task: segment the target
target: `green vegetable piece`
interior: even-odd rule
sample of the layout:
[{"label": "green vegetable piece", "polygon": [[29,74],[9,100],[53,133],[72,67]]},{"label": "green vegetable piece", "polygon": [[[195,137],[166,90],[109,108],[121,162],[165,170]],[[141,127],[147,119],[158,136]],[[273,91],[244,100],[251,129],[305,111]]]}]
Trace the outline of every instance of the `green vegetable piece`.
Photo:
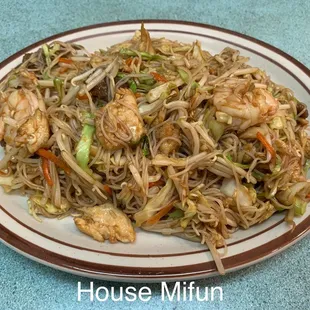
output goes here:
[{"label": "green vegetable piece", "polygon": [[144,91],[148,91],[147,92],[151,90],[152,88],[153,90],[153,85],[141,84],[140,83],[137,87],[137,89]]},{"label": "green vegetable piece", "polygon": [[150,153],[149,148],[149,141],[147,136],[144,136],[142,139],[142,152],[143,156],[147,157],[147,155],[148,157]]},{"label": "green vegetable piece", "polygon": [[209,121],[208,125],[211,132],[216,142],[219,141],[219,140],[223,134],[225,130],[225,124],[224,124],[212,119],[212,120]]},{"label": "green vegetable piece", "polygon": [[97,108],[103,107],[105,104],[105,102],[103,100],[99,99],[98,99],[95,104]]},{"label": "green vegetable piece", "polygon": [[76,159],[78,164],[83,170],[87,171],[89,170],[88,165],[90,154],[90,149],[93,139],[93,135],[95,131],[95,127],[91,125],[87,124],[83,126],[81,138],[76,148]]},{"label": "green vegetable piece", "polygon": [[161,60],[166,58],[161,55],[154,54],[154,55],[144,52],[141,52],[141,55],[143,59],[146,58],[144,59],[152,61],[157,60]]},{"label": "green vegetable piece", "polygon": [[54,86],[59,96],[60,100],[61,101],[64,95],[63,80],[59,79],[60,78],[56,78],[53,80]]},{"label": "green vegetable piece", "polygon": [[[166,58],[161,55],[154,54],[153,56],[152,54],[145,52],[140,52],[140,54],[143,60],[160,60]],[[119,52],[122,55],[133,57],[138,55],[137,52],[134,51],[127,48],[121,48]]]},{"label": "green vegetable piece", "polygon": [[212,107],[206,109],[203,119],[203,123],[207,126],[211,119],[215,116],[216,109],[213,105]]},{"label": "green vegetable piece", "polygon": [[60,49],[60,45],[57,43],[55,43],[51,49],[49,51],[49,55],[53,55]]},{"label": "green vegetable piece", "polygon": [[307,174],[309,170],[310,166],[310,160],[306,160],[306,162],[304,166],[304,170],[305,174]]},{"label": "green vegetable piece", "polygon": [[229,161],[233,161],[232,158],[232,157],[229,153],[226,157]]},{"label": "green vegetable piece", "polygon": [[126,76],[127,75],[121,72],[118,72],[117,75],[117,77],[122,78]]},{"label": "green vegetable piece", "polygon": [[181,69],[179,69],[177,70],[180,76],[183,81],[183,82],[187,84],[188,82],[188,77],[189,79],[188,75],[189,74],[185,71]]},{"label": "green vegetable piece", "polygon": [[307,202],[300,200],[302,199],[296,198],[295,199],[294,214],[298,216],[301,216],[305,214],[307,206]]},{"label": "green vegetable piece", "polygon": [[49,48],[47,44],[43,44],[42,47],[43,52],[46,59],[46,62],[48,66],[51,62],[50,53]]},{"label": "green vegetable piece", "polygon": [[184,82],[180,79],[181,80],[176,80],[172,82],[168,82],[160,85],[150,90],[146,96],[146,98],[149,103],[153,103],[155,101],[160,98],[166,99],[170,94],[172,90],[182,85],[183,83]]},{"label": "green vegetable piece", "polygon": [[258,181],[262,181],[264,179],[265,175],[266,174],[264,174],[259,171],[255,169],[255,171],[254,169],[252,173],[253,177],[255,177]]},{"label": "green vegetable piece", "polygon": [[192,84],[191,88],[194,90],[195,90],[195,89],[200,87],[199,82],[198,84],[195,80]]},{"label": "green vegetable piece", "polygon": [[176,209],[176,210],[170,213],[169,212],[168,218],[171,219],[179,219],[183,217],[184,217],[184,211],[180,209]]},{"label": "green vegetable piece", "polygon": [[285,210],[286,209],[280,208],[282,207],[275,206],[275,209],[279,212],[281,212]]},{"label": "green vegetable piece", "polygon": [[135,93],[137,92],[137,84],[133,81],[131,81],[130,84],[130,88],[134,94]]},{"label": "green vegetable piece", "polygon": [[230,161],[235,165],[238,167],[242,168],[243,169],[247,169],[251,166],[250,165],[238,163],[239,162],[233,162],[232,156],[229,154],[225,156],[227,157],[226,158]]},{"label": "green vegetable piece", "polygon": [[281,170],[281,163],[282,165],[281,159],[277,157],[276,164],[272,172],[273,175],[279,173]]}]

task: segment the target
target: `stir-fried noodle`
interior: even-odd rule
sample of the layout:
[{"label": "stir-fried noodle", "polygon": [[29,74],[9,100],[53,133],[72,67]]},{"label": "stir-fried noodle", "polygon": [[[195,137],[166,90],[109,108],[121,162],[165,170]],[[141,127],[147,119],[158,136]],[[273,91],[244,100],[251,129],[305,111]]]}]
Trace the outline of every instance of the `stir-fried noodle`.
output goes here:
[{"label": "stir-fried noodle", "polygon": [[22,64],[11,72],[0,85],[0,138],[5,149],[5,156],[0,162],[0,183],[6,192],[18,191],[29,196],[29,211],[36,219],[73,216],[78,229],[98,240],[132,242],[136,239],[133,226],[167,235],[174,235],[205,244],[209,247],[220,273],[225,273],[217,248],[225,247],[225,240],[239,228],[246,229],[269,218],[276,212],[286,211],[286,221],[294,226],[293,218],[304,214],[309,197],[310,184],[305,177],[309,166],[310,146],[306,132],[308,111],[305,104],[298,101],[290,89],[274,83],[263,70],[248,65],[248,58],[241,56],[237,50],[228,47],[215,56],[201,49],[200,43],[185,44],[163,38],[152,40],[143,26],[131,40],[91,54],[80,45],[61,42],[54,42],[24,57]]}]

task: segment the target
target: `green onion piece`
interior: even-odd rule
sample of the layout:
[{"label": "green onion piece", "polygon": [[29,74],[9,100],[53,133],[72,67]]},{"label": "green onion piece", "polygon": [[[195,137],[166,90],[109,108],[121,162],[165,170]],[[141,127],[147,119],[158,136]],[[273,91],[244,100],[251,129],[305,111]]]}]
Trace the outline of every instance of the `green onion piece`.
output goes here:
[{"label": "green onion piece", "polygon": [[255,177],[258,181],[262,181],[264,178],[265,174],[261,173],[261,172],[255,169],[255,171],[254,169],[252,173],[253,177]]},{"label": "green onion piece", "polygon": [[53,80],[54,86],[59,96],[60,100],[61,101],[64,95],[63,80],[59,79],[60,78],[56,78]]},{"label": "green onion piece", "polygon": [[154,54],[154,55],[144,52],[141,52],[142,59],[151,60],[149,61],[160,60],[167,58],[161,55]]},{"label": "green onion piece", "polygon": [[48,66],[51,62],[49,48],[47,44],[43,44],[42,47],[43,52],[46,59],[46,62]]},{"label": "green onion piece", "polygon": [[88,165],[90,154],[90,149],[93,139],[93,135],[95,131],[95,126],[89,125],[90,124],[86,124],[83,126],[81,138],[76,148],[76,159],[78,164],[83,170],[87,171],[89,170]]},{"label": "green onion piece", "polygon": [[215,120],[210,120],[208,124],[210,130],[216,142],[219,141],[219,140],[223,134],[225,130],[226,125]]},{"label": "green onion piece", "polygon": [[144,136],[142,139],[142,152],[143,156],[147,157],[150,153],[149,148],[149,141],[147,136]]},{"label": "green onion piece", "polygon": [[130,82],[130,88],[134,94],[135,93],[137,92],[137,85],[133,80],[131,81]]},{"label": "green onion piece", "polygon": [[117,75],[117,77],[122,78],[126,76],[127,75],[121,72],[118,72]]},{"label": "green onion piece", "polygon": [[138,54],[133,51],[127,48],[121,48],[119,52],[121,55],[130,56],[138,56],[136,55]]},{"label": "green onion piece", "polygon": [[[161,55],[154,54],[153,56],[152,54],[145,52],[140,52],[140,54],[143,60],[160,60],[166,58]],[[127,48],[121,48],[119,52],[122,55],[133,57],[138,55],[137,52],[134,51]]]},{"label": "green onion piece", "polygon": [[170,213],[169,212],[168,219],[179,219],[184,217],[184,211],[180,209],[176,209],[176,210]]},{"label": "green onion piece", "polygon": [[306,212],[307,202],[300,200],[302,199],[296,198],[295,199],[294,214],[298,216],[302,216]]}]

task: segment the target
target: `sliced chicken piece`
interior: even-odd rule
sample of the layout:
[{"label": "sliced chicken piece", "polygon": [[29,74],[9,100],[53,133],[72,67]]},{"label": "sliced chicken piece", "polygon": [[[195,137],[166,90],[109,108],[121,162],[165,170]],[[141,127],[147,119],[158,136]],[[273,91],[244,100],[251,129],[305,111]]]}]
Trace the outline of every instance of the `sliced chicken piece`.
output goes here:
[{"label": "sliced chicken piece", "polygon": [[[159,128],[156,134],[156,138],[158,139],[158,142],[164,138],[170,137],[178,139],[180,138],[180,132],[179,128],[172,124],[166,123],[163,126],[159,127]],[[172,153],[178,149],[180,145],[178,142],[172,139],[167,139],[163,142],[162,142],[159,148],[160,152],[161,152],[166,155],[168,155]]]},{"label": "sliced chicken piece", "polygon": [[75,217],[74,221],[79,230],[84,233],[90,236],[94,239],[101,242],[108,240],[112,243],[116,243],[118,241],[125,243],[134,242],[136,235],[132,225],[128,217],[120,210],[116,208],[110,203],[106,203],[106,204],[89,208],[85,208],[79,209],[83,212],[83,216],[79,217]]}]

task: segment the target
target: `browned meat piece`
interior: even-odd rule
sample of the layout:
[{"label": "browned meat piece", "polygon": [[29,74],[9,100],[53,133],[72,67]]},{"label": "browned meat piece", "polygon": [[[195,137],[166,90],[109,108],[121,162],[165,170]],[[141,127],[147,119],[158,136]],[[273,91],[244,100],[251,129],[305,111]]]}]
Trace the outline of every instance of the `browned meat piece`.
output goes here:
[{"label": "browned meat piece", "polygon": [[297,114],[301,113],[303,110],[303,113],[298,117],[303,118],[305,119],[308,118],[309,115],[308,110],[306,104],[299,102],[298,102],[296,106],[297,110]]},{"label": "browned meat piece", "polygon": [[93,88],[90,92],[93,98],[99,99],[104,101],[107,102],[109,101],[108,94],[108,89],[107,85],[105,81],[103,81],[101,82]]},{"label": "browned meat piece", "polygon": [[76,225],[80,231],[90,236],[94,239],[101,242],[108,240],[112,243],[116,243],[118,240],[124,243],[135,242],[135,232],[131,223],[127,216],[120,210],[116,208],[110,203],[106,203],[106,204],[89,208],[85,208],[79,209],[83,212],[83,216],[74,219]]},{"label": "browned meat piece", "polygon": [[[166,123],[163,126],[159,127],[158,132],[157,130],[156,136],[158,140],[158,142],[164,138],[169,137],[171,137],[179,139],[180,137],[180,129],[172,124]],[[168,155],[177,150],[180,145],[178,142],[172,139],[167,139],[160,145],[159,149],[163,154]]]}]

